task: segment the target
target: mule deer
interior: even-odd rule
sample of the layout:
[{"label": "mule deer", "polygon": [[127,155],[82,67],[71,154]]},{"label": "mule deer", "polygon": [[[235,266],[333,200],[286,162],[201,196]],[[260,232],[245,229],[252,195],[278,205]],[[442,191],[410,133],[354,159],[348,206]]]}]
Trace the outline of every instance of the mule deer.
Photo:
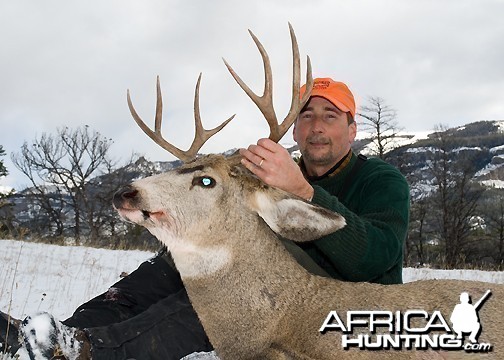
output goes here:
[{"label": "mule deer", "polygon": [[[504,358],[504,342],[501,329],[504,312],[504,286],[467,281],[423,281],[400,285],[383,285],[344,282],[312,275],[296,262],[280,241],[278,235],[301,242],[313,240],[343,227],[346,221],[339,215],[263,183],[240,164],[237,155],[228,158],[218,155],[196,156],[198,150],[209,137],[224,127],[231,118],[215,129],[207,131],[201,125],[198,102],[201,75],[196,86],[195,103],[196,137],[189,151],[182,151],[164,140],[161,134],[161,95],[158,78],[155,130],[150,130],[136,113],[128,92],[128,104],[135,120],[154,141],[187,163],[177,169],[136,181],[118,191],[114,197],[114,206],[123,218],[145,227],[169,248],[194,307],[218,355],[223,359],[324,359],[439,358],[472,356],[462,350],[439,353],[435,345],[426,350],[416,350],[418,343],[395,350],[372,351],[353,346],[344,350],[343,336],[369,335],[370,329],[362,326],[363,318],[357,321],[346,311],[361,311],[360,315],[368,314],[367,326],[379,324],[376,332],[394,335],[388,324],[420,330],[452,334],[439,316],[434,323],[432,313],[448,317],[462,292],[468,292],[477,299],[490,287],[493,294],[478,311],[483,330],[481,340],[493,347],[488,356]],[[253,93],[226,63],[236,80],[262,111],[270,126],[270,138],[278,140],[284,135],[309,97],[309,90],[301,100],[299,94],[300,70],[298,46],[291,27],[294,69],[291,109],[285,120],[279,125],[272,105],[272,76],[267,53],[255,36],[251,33],[263,59],[265,71],[265,90],[261,98]],[[311,90],[311,72],[308,58],[307,83]],[[346,330],[354,324],[354,333],[349,335]]]}]

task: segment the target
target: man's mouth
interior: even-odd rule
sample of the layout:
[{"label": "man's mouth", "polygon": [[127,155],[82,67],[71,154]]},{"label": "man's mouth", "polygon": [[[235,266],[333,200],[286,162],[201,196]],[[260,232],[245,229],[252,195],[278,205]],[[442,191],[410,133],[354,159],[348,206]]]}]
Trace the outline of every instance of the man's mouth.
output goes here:
[{"label": "man's mouth", "polygon": [[330,141],[327,139],[322,137],[316,136],[317,137],[308,138],[307,141],[310,146],[315,147],[322,147],[330,144]]},{"label": "man's mouth", "polygon": [[323,147],[329,145],[329,143],[325,142],[309,142],[309,145],[312,147]]}]

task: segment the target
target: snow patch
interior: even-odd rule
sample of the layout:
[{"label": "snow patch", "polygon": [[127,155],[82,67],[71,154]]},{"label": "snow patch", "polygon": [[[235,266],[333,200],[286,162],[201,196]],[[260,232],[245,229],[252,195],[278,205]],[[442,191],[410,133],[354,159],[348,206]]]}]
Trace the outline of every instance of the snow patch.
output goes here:
[{"label": "snow patch", "polygon": [[[414,144],[418,141],[423,139],[427,139],[430,132],[399,132],[396,136],[388,141],[387,147],[387,151],[403,146]],[[361,152],[364,154],[372,154],[377,153],[377,148],[375,143],[371,142],[363,148]],[[358,140],[369,139],[373,137],[373,134],[366,132],[359,132],[356,138]],[[387,135],[386,133],[383,135]]]},{"label": "snow patch", "polygon": [[479,147],[458,147],[460,148],[453,149],[452,152],[457,153],[461,152],[462,151],[481,151],[483,150]]},{"label": "snow patch", "polygon": [[28,346],[21,348],[16,355],[19,355],[19,359],[23,359],[28,354],[28,359],[35,360],[46,360],[54,357],[58,354],[63,354],[67,360],[74,360],[78,358],[80,346],[79,342],[75,340],[75,329],[66,326],[47,313],[38,313],[24,320],[20,328],[23,337]]},{"label": "snow patch", "polygon": [[500,168],[504,165],[503,163],[499,164],[496,164],[490,163],[478,171],[474,176],[476,178],[487,175],[492,172]]},{"label": "snow patch", "polygon": [[417,153],[430,152],[434,153],[434,152],[438,151],[438,149],[433,147],[416,147],[414,148],[409,148],[405,151],[408,153]]},{"label": "snow patch", "polygon": [[186,356],[179,360],[219,360],[219,358],[215,352],[216,351],[211,351],[213,352],[203,352],[193,353]]},{"label": "snow patch", "polygon": [[[13,188],[8,186],[0,185],[0,194],[8,195],[9,194],[15,189]],[[1,357],[0,359],[1,360]]]},{"label": "snow patch", "polygon": [[489,149],[490,154],[491,153],[495,153],[500,151],[504,151],[504,145],[499,145],[501,146],[497,146]]},{"label": "snow patch", "polygon": [[500,120],[498,121],[494,121],[494,124],[498,127],[498,131],[501,133],[504,133],[504,120]]},{"label": "snow patch", "polygon": [[484,180],[479,182],[484,186],[492,188],[500,189],[504,188],[504,181],[502,180]]},{"label": "snow patch", "polygon": [[403,268],[403,282],[411,282],[421,280],[443,279],[462,280],[467,280],[485,282],[489,283],[504,284],[504,272],[500,271],[467,270],[463,269],[446,270],[422,268]]}]

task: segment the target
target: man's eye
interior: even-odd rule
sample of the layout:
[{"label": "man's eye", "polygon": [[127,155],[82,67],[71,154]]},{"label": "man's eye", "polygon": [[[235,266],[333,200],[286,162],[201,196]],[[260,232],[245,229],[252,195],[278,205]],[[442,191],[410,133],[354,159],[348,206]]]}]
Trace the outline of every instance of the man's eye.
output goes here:
[{"label": "man's eye", "polygon": [[329,112],[324,115],[325,120],[327,121],[331,121],[331,122],[338,118],[337,114]]},{"label": "man's eye", "polygon": [[207,176],[199,176],[201,177],[197,177],[193,178],[192,182],[192,186],[200,186],[204,188],[212,188],[216,185],[216,181],[211,177]]}]

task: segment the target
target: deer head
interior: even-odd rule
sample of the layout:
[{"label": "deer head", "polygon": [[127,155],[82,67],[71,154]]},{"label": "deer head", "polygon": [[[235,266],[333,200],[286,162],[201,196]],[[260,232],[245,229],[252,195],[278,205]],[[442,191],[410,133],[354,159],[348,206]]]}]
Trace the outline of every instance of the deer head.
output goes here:
[{"label": "deer head", "polygon": [[[238,154],[228,158],[218,155],[196,156],[198,151],[207,139],[222,129],[233,117],[228,119],[215,129],[206,130],[202,127],[198,104],[201,74],[196,85],[194,108],[196,131],[195,138],[189,150],[182,151],[165,140],[161,135],[162,107],[161,93],[158,78],[155,126],[154,132],[143,122],[134,109],[128,91],[128,102],[133,118],[145,133],[166,150],[185,162],[181,167],[171,171],[136,181],[117,192],[113,201],[115,208],[124,219],[146,227],[151,233],[168,246],[183,277],[211,273],[225,266],[233,256],[233,249],[240,247],[238,243],[250,235],[263,237],[272,230],[281,236],[299,241],[313,240],[343,227],[345,222],[341,216],[263,183],[240,164]],[[270,127],[270,138],[278,142],[296,119],[300,110],[309,98],[310,90],[300,99],[300,63],[297,42],[292,28],[289,23],[293,53],[293,79],[291,108],[282,123],[278,123],[272,102],[272,73],[268,56],[262,45],[252,32],[250,33],[262,56],[265,73],[264,95],[257,97],[226,62],[227,67],[237,82],[256,104],[264,115]],[[309,58],[307,64],[307,88],[311,89],[313,83]],[[195,270],[196,259],[199,264]]]}]

